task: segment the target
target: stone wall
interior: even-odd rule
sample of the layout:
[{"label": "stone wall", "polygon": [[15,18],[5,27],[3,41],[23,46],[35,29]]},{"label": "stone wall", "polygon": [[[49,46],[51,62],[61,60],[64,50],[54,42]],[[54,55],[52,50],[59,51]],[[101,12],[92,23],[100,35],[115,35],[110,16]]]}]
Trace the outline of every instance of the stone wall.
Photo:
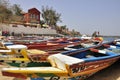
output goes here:
[{"label": "stone wall", "polygon": [[22,34],[20,33],[29,34],[34,34],[43,35],[41,34],[49,35],[47,34],[52,35],[56,35],[57,34],[56,30],[48,28],[43,28],[35,27],[37,28],[28,26],[26,27],[22,25],[17,25],[17,27],[13,27],[13,25],[12,24],[6,25],[8,24],[0,24],[0,30],[5,31],[9,31],[9,33],[15,32],[13,33],[18,34]]}]

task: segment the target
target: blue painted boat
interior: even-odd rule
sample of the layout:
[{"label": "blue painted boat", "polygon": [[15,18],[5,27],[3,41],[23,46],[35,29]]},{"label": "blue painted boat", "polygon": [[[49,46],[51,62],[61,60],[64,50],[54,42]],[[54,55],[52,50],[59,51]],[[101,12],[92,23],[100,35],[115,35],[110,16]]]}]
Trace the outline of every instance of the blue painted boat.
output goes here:
[{"label": "blue painted boat", "polygon": [[[10,45],[9,44],[6,48],[8,49],[6,50],[0,50],[1,56],[0,54],[1,59],[0,57],[0,63],[4,63],[3,64],[5,63],[11,66],[20,67],[34,67],[47,66],[51,66],[49,62],[47,61],[47,57],[51,55],[61,53],[67,55],[78,53],[82,51],[82,50],[86,50],[92,47],[95,47],[101,44],[101,41],[88,41],[84,42],[80,42],[82,43],[80,44],[75,45],[77,46],[71,45],[68,46],[63,49],[51,51],[46,51],[35,49],[27,49],[27,46],[18,44]],[[75,41],[76,43],[76,39],[78,41],[76,38]],[[57,47],[56,45],[55,47]]]},{"label": "blue painted boat", "polygon": [[[101,70],[111,65],[115,62],[120,58],[120,51],[119,47],[113,48],[109,46],[115,46],[113,41],[111,42],[103,43],[103,44],[93,47],[86,48],[84,49],[80,49],[72,50],[69,52],[65,52],[58,54],[51,55],[47,58],[51,65],[52,66],[40,67],[25,67],[19,68],[15,67],[5,68],[2,69],[2,74],[5,76],[9,76],[21,78],[25,78],[29,77],[34,78],[40,78],[40,77],[44,80],[67,80],[65,79],[72,80],[82,80]],[[117,52],[114,51],[118,50],[117,51]]]}]

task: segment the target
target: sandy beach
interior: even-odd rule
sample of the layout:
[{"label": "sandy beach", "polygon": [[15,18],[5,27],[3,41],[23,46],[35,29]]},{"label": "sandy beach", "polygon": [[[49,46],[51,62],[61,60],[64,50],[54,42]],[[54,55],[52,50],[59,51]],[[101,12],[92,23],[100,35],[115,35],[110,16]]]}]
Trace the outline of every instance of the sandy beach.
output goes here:
[{"label": "sandy beach", "polygon": [[[85,80],[120,80],[120,60],[118,61],[109,67],[100,71],[88,78]],[[10,77],[2,76],[2,74],[0,74],[0,78],[2,78],[0,80],[13,80],[15,79],[12,77]],[[0,69],[5,66],[1,65],[0,64]],[[28,79],[26,80],[31,80],[29,79]]]}]

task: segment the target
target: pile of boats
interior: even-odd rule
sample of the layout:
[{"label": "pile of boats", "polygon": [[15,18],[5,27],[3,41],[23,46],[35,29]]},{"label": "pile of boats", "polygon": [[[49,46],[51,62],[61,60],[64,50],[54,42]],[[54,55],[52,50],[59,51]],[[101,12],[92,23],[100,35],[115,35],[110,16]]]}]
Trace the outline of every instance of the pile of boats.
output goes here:
[{"label": "pile of boats", "polygon": [[2,69],[2,75],[5,76],[13,77],[23,79],[29,78],[39,80],[82,80],[103,69],[111,65],[115,62],[120,58],[120,51],[119,40],[111,41],[107,42],[103,42],[102,38],[100,38],[96,37],[98,38],[87,39],[71,38],[73,39],[63,38],[51,39],[46,41],[38,42],[18,42],[14,41],[11,43],[5,42],[1,43],[0,52],[0,64],[3,65],[8,65],[7,67],[3,68]]}]

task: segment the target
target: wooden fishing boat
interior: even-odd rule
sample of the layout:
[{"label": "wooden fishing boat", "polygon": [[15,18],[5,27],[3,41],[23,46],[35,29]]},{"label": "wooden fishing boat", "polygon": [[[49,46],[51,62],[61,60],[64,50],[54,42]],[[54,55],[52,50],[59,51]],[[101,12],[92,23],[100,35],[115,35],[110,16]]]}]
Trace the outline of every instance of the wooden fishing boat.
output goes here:
[{"label": "wooden fishing boat", "polygon": [[[34,42],[22,43],[18,43],[21,44],[25,45],[29,48],[27,49],[38,49],[48,51],[52,50],[63,49],[64,47],[71,46],[79,45],[82,41],[83,43],[83,40],[79,39],[73,39],[69,40],[65,38],[58,38],[60,39],[56,39],[52,40],[54,39],[40,42]],[[17,43],[13,42],[16,44],[19,44]]]},{"label": "wooden fishing boat", "polygon": [[114,40],[116,45],[120,47],[120,39],[115,39],[117,40]]},{"label": "wooden fishing boat", "polygon": [[[28,48],[29,49],[38,49],[46,51],[50,51],[54,50],[63,49],[64,47],[75,46],[79,45],[79,44],[88,42],[92,40],[95,40],[97,38],[88,40],[82,40],[78,38],[66,39],[68,38],[57,38],[59,39],[54,39],[50,40],[52,39],[46,41],[38,42],[25,43],[22,45],[26,45]],[[96,41],[102,42],[102,40],[98,40]],[[14,43],[17,44],[19,43]]]},{"label": "wooden fishing boat", "polygon": [[[53,50],[60,49],[64,47],[66,47],[72,45],[79,45],[81,42],[88,41],[90,40],[82,40],[78,38],[54,38],[56,39],[51,39],[39,42],[35,41],[31,42],[33,41],[26,41],[28,42],[24,41],[20,42],[22,41],[13,41],[14,44],[21,44],[29,46],[28,47],[28,49],[34,49],[47,50]],[[93,40],[95,39],[90,39]],[[57,47],[54,47],[55,46]]]},{"label": "wooden fishing boat", "polygon": [[[91,47],[95,47],[101,44],[101,42],[93,41],[92,41],[88,43],[88,41],[85,43],[84,41],[84,44],[87,44],[89,45],[90,46],[85,47],[80,44],[75,46],[72,45],[71,47],[71,45],[67,47],[66,47],[63,49],[56,50],[52,51],[46,51],[35,49],[27,49],[27,46],[23,45],[12,45],[5,47],[8,49],[6,50],[0,50],[0,63],[6,63],[10,65],[10,66],[25,67],[32,67],[37,66],[35,67],[40,66],[47,66],[51,64],[47,61],[47,57],[51,55],[60,53],[64,52],[65,53],[69,53],[66,55],[73,53],[77,53],[81,51],[81,50],[85,50],[90,48]],[[88,44],[90,44],[90,43],[94,45],[90,45]]]},{"label": "wooden fishing boat", "polygon": [[46,60],[46,59],[48,56],[48,55],[56,53],[57,52],[51,52],[53,53],[49,52],[50,53],[41,50],[33,49],[28,50],[27,47],[28,46],[22,45],[9,45],[11,46],[6,46],[6,48],[5,49],[1,49],[0,52],[0,63],[3,64],[5,63],[11,66],[21,67],[30,66],[42,66],[40,65],[44,66],[47,65],[48,67],[49,64]]},{"label": "wooden fishing boat", "polygon": [[[113,46],[113,42],[108,42],[103,44],[102,44],[93,48],[90,48],[86,50],[77,50],[79,51],[78,53],[74,53],[75,49],[74,51],[73,49],[71,53],[66,52],[60,53],[62,54],[57,54],[51,55],[47,58],[51,65],[52,66],[34,67],[24,67],[20,68],[16,67],[4,68],[2,70],[2,74],[5,76],[10,76],[20,78],[25,78],[29,77],[34,78],[42,78],[46,80],[67,80],[65,79],[74,80],[82,80],[101,70],[111,65],[120,58],[120,49],[119,47],[113,48],[108,46]],[[118,50],[117,51],[117,52],[114,51]]]}]

